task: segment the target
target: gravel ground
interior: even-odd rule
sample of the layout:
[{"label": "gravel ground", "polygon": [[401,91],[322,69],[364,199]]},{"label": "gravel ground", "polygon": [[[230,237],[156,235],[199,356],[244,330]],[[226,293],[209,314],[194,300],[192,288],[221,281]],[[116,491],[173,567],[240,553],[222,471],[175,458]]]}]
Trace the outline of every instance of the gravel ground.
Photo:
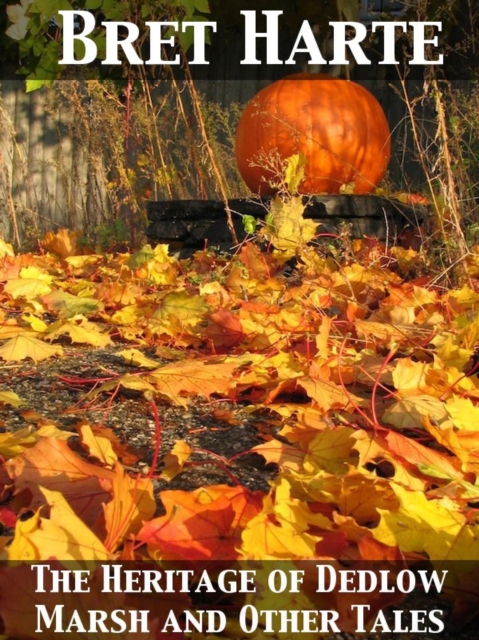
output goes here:
[{"label": "gravel ground", "polygon": [[[25,406],[15,409],[7,406],[2,410],[0,427],[12,431],[32,423],[31,411],[25,414],[24,408],[35,411],[34,421],[53,420],[58,427],[75,432],[75,425],[86,419],[90,424],[112,429],[122,443],[128,447],[120,452],[121,462],[133,470],[140,470],[152,460],[156,439],[155,424],[149,404],[143,400],[142,393],[122,388],[111,403],[107,393],[93,399],[87,393],[94,385],[88,380],[105,378],[113,373],[132,373],[132,369],[115,353],[125,348],[121,346],[103,349],[69,348],[61,359],[50,359],[37,364],[25,363],[5,365],[0,374],[0,389],[14,391],[25,402]],[[231,464],[230,471],[244,485],[253,490],[268,491],[268,480],[274,476],[276,469],[267,466],[261,456],[247,453],[250,448],[262,442],[254,423],[259,419],[240,411],[238,423],[232,425],[212,416],[213,409],[220,413],[233,408],[230,402],[219,402],[208,404],[193,401],[188,410],[159,403],[158,407],[161,429],[161,451],[159,459],[171,450],[176,440],[185,440],[195,450],[210,451],[225,458],[238,456],[237,461]],[[204,464],[188,468],[170,482],[158,481],[158,488],[182,489],[186,490],[217,483],[232,483],[228,477],[207,453],[197,453],[191,459]],[[78,379],[85,381],[77,384],[70,381]],[[155,357],[152,353],[145,353],[150,359]],[[234,438],[230,437],[234,429]]]}]

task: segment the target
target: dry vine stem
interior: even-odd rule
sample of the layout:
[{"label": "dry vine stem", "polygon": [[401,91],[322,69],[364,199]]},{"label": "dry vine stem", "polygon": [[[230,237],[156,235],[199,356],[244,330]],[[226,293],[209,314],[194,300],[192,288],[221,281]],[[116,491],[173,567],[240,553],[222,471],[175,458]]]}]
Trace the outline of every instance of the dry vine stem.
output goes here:
[{"label": "dry vine stem", "polygon": [[217,181],[224,202],[228,227],[234,243],[238,245],[238,240],[234,226],[231,210],[228,203],[228,196],[224,181],[215,159],[214,153],[209,141],[200,104],[200,100],[187,62],[185,62],[185,75],[187,83],[193,103],[195,113],[200,129],[201,135]]}]

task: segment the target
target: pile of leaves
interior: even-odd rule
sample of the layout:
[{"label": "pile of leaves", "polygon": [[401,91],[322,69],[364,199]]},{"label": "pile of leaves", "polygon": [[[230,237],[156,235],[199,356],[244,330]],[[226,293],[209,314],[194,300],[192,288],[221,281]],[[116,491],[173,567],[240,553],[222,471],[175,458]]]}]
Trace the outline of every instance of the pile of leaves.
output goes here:
[{"label": "pile of leaves", "polygon": [[[407,277],[419,256],[411,249],[386,249],[375,241],[354,240],[340,260],[310,245],[295,246],[294,267],[287,261],[292,251],[263,249],[255,242],[245,242],[232,257],[204,250],[187,259],[172,258],[164,244],[130,253],[107,254],[83,253],[76,246],[76,235],[65,230],[46,235],[38,254],[14,254],[10,245],[0,242],[0,358],[6,363],[62,357],[65,342],[104,347],[114,343],[126,345],[120,353],[132,371],[91,380],[91,398],[114,398],[126,391],[142,392],[155,424],[157,443],[149,473],[133,474],[121,463],[113,442],[84,422],[79,429],[79,445],[70,447],[71,434],[51,424],[0,434],[2,500],[0,522],[14,530],[1,538],[3,557],[9,560],[175,560],[236,562],[240,560],[429,561],[437,568],[450,561],[473,561],[450,573],[448,585],[464,604],[477,598],[478,581],[470,576],[479,557],[479,526],[476,513],[479,500],[479,382],[474,374],[475,348],[479,340],[479,294],[467,284],[446,290],[431,279]],[[234,424],[236,407],[267,419],[271,425],[254,451],[279,470],[268,492],[254,491],[240,484],[230,470],[227,482],[187,491],[154,489],[157,476],[168,480],[181,472],[194,450],[182,439],[160,460],[161,410],[165,403],[184,408],[197,399],[209,404],[221,398],[231,402],[232,411],[225,418]],[[23,400],[7,388],[0,392],[0,404],[18,406]],[[472,278],[479,269],[479,255],[471,254],[468,266]],[[162,357],[163,365],[145,355],[147,349]],[[229,459],[220,462],[228,472]],[[226,437],[234,438],[234,425]]]}]

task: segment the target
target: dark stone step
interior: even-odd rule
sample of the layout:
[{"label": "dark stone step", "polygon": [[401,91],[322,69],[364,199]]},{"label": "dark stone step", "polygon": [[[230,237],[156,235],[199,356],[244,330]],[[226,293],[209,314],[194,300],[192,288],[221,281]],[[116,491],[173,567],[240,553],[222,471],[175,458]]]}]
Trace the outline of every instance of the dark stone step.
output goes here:
[{"label": "dark stone step", "polygon": [[[358,238],[369,236],[383,240],[387,238],[392,241],[407,227],[417,227],[426,216],[426,208],[417,205],[411,206],[394,200],[375,196],[335,195],[305,197],[305,218],[312,219],[318,222],[318,233],[337,233],[342,223],[350,225],[352,236]],[[177,200],[150,202],[147,207],[147,212],[149,223],[146,234],[150,242],[171,244],[178,248],[202,249],[206,244],[225,250],[233,245],[228,225],[224,202],[213,200]],[[234,199],[228,200],[237,236],[240,241],[246,237],[241,218],[247,214],[263,221],[268,210],[269,197],[260,199]]]}]

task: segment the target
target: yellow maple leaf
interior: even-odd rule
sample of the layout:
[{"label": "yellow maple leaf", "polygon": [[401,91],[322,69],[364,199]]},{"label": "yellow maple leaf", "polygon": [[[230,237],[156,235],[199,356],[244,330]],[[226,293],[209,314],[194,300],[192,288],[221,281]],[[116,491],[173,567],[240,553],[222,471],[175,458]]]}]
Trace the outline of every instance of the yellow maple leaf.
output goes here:
[{"label": "yellow maple leaf", "polygon": [[4,286],[4,291],[10,295],[14,299],[22,297],[28,300],[47,294],[51,292],[51,287],[45,282],[40,279],[34,278],[10,278]]},{"label": "yellow maple leaf", "polygon": [[346,476],[340,477],[331,476],[324,484],[329,489],[331,483],[340,483],[337,500],[340,514],[353,517],[359,525],[370,525],[379,521],[379,509],[394,510],[397,506],[397,499],[390,487],[388,480],[378,478],[372,474],[364,473],[362,469],[358,470],[350,469]]},{"label": "yellow maple leaf", "polygon": [[448,333],[446,334],[439,334],[432,339],[431,342],[436,348],[436,354],[445,365],[457,368],[459,370],[463,371],[468,364],[475,350],[471,347],[467,349],[457,344],[458,336],[452,336]]},{"label": "yellow maple leaf", "polygon": [[46,332],[48,328],[48,324],[46,323],[40,318],[32,314],[28,313],[22,315],[22,320],[30,325],[31,329],[37,333],[42,334]]},{"label": "yellow maple leaf", "polygon": [[[65,440],[71,439],[71,432],[60,430],[53,424],[45,424],[36,430],[29,426],[15,431],[0,434],[0,455],[6,458],[10,458],[19,455],[28,448],[33,447],[40,438],[49,437]],[[0,402],[2,394],[0,392]]]},{"label": "yellow maple leaf", "polygon": [[241,551],[245,558],[261,560],[272,559],[287,559],[295,557],[304,558],[314,558],[315,552],[316,538],[288,523],[275,518],[272,514],[262,511],[248,522],[242,533],[242,544]]},{"label": "yellow maple leaf", "polygon": [[54,323],[48,328],[48,332],[44,339],[49,340],[54,340],[64,335],[68,335],[73,343],[87,344],[97,347],[102,348],[112,344],[110,336],[104,332],[104,328],[97,323],[88,321],[84,316],[78,315],[67,321],[58,321]]},{"label": "yellow maple leaf", "polygon": [[14,432],[2,433],[0,435],[0,455],[5,458],[9,458],[17,455],[23,452],[27,446],[32,446],[37,442],[38,438],[34,430],[30,427],[25,427]]},{"label": "yellow maple leaf", "polygon": [[306,472],[313,474],[321,470],[325,470],[331,473],[341,474],[346,472],[348,464],[354,465],[357,456],[353,455],[353,449],[355,442],[351,436],[355,433],[354,429],[347,427],[340,427],[338,428],[327,428],[317,434],[309,444],[307,453],[304,462],[304,468]]},{"label": "yellow maple leaf", "polygon": [[65,258],[65,262],[69,265],[74,269],[80,271],[79,275],[83,272],[83,268],[89,266],[95,265],[103,260],[103,256],[96,254],[90,254],[92,255],[73,256],[69,256]]},{"label": "yellow maple leaf", "polygon": [[10,257],[14,257],[15,253],[12,245],[4,241],[3,238],[0,238],[0,258]]},{"label": "yellow maple leaf", "polygon": [[138,324],[141,317],[142,311],[140,307],[136,304],[130,304],[117,311],[110,317],[109,321],[113,324],[124,326]]},{"label": "yellow maple leaf", "polygon": [[[386,464],[390,469],[393,475],[394,482],[409,489],[420,491],[425,491],[427,487],[427,483],[422,476],[418,476],[416,469],[413,465],[405,465],[398,459],[398,455],[389,450],[387,441],[380,437],[362,430],[357,430],[352,436],[355,441],[354,449],[358,452],[359,456],[356,466],[363,473],[367,475],[366,469],[372,464],[377,465]],[[444,477],[445,473],[440,467],[436,473],[435,477]],[[428,460],[421,459],[424,465]],[[440,465],[431,465],[435,469]],[[373,470],[372,476],[377,477]],[[451,465],[453,473],[455,468]]]},{"label": "yellow maple leaf", "polygon": [[262,314],[254,314],[248,311],[240,310],[238,316],[241,322],[242,329],[245,335],[249,349],[259,351],[268,349],[273,345],[280,346],[286,335],[282,332]]},{"label": "yellow maple leaf", "polygon": [[219,394],[226,397],[231,390],[235,388],[236,382],[233,375],[237,368],[237,364],[216,359],[203,359],[201,360],[185,360],[181,362],[168,364],[142,376],[149,383],[162,395],[173,401],[176,405],[185,406],[182,396],[197,396],[208,398],[213,394]]},{"label": "yellow maple leaf", "polygon": [[305,452],[297,447],[273,439],[265,443],[253,447],[251,451],[259,454],[263,456],[267,463],[273,463],[277,465],[281,471],[287,470],[300,471],[303,467]]},{"label": "yellow maple leaf", "polygon": [[265,219],[266,225],[265,234],[269,241],[271,241],[275,248],[288,256],[292,256],[296,254],[299,247],[305,245],[313,239],[317,232],[317,224],[312,220],[308,220],[304,218],[304,211],[305,207],[301,195],[284,200],[279,197],[274,198],[271,202],[270,210]]},{"label": "yellow maple leaf", "polygon": [[331,330],[333,323],[333,319],[325,315],[321,320],[321,324],[318,332],[316,336],[315,341],[317,352],[317,357],[325,361],[329,358],[330,352],[330,347],[329,343]]},{"label": "yellow maple leaf", "polygon": [[276,518],[280,520],[282,524],[287,523],[292,527],[296,527],[297,531],[305,531],[314,526],[326,530],[330,530],[332,526],[332,522],[328,517],[321,513],[315,513],[310,509],[309,504],[304,498],[305,496],[303,491],[297,496],[297,476],[292,474],[289,476],[279,476],[273,486],[274,494],[274,503],[273,512]]},{"label": "yellow maple leaf", "polygon": [[438,397],[442,396],[446,391],[459,390],[472,391],[476,388],[474,382],[470,379],[463,376],[460,371],[453,367],[447,367],[437,357],[433,363],[415,362],[410,357],[398,359],[393,374],[393,382],[401,397],[426,394]]},{"label": "yellow maple leaf", "polygon": [[7,550],[7,559],[13,561],[47,560],[53,558],[64,560],[89,560],[108,561],[111,556],[101,541],[83,522],[74,512],[61,493],[40,487],[41,492],[50,508],[50,518],[41,518],[41,510],[37,511],[32,517],[25,521],[18,520],[16,524],[14,538]]},{"label": "yellow maple leaf", "polygon": [[160,477],[169,481],[181,472],[185,464],[193,452],[193,449],[183,440],[177,440],[170,452],[165,455],[163,459],[164,467],[160,475]]},{"label": "yellow maple leaf", "polygon": [[440,426],[433,423],[426,417],[424,423],[426,429],[436,440],[439,444],[453,452],[462,463],[462,469],[473,473],[479,475],[479,448],[478,443],[477,430],[469,429],[457,430],[453,422],[449,420],[444,421]]},{"label": "yellow maple leaf", "polygon": [[133,348],[118,351],[116,355],[121,357],[128,365],[148,369],[154,369],[158,368],[159,362],[156,360],[151,359],[147,357],[140,351]]},{"label": "yellow maple leaf", "polygon": [[345,391],[343,387],[329,380],[308,377],[304,376],[297,379],[297,383],[304,389],[309,397],[317,404],[319,408],[326,412],[332,409],[346,408],[354,402],[359,405],[364,402],[351,393]]},{"label": "yellow maple leaf", "polygon": [[0,403],[5,405],[9,405],[17,408],[25,403],[15,392],[9,391],[0,391]]},{"label": "yellow maple leaf", "polygon": [[[296,379],[304,374],[304,365],[295,358],[294,354],[288,351],[280,351],[279,353],[266,357],[262,354],[249,353],[239,356],[226,357],[225,362],[231,363],[242,369],[239,374],[238,379],[238,385],[246,387],[252,385],[271,386],[275,386],[279,381]],[[272,380],[271,373],[274,369],[275,373]]]},{"label": "yellow maple leaf", "polygon": [[444,408],[451,419],[453,424],[457,429],[462,430],[475,432],[479,432],[479,407],[473,404],[469,398],[462,398],[456,395],[454,395],[447,400]]},{"label": "yellow maple leaf", "polygon": [[57,440],[69,441],[72,436],[71,432],[58,428],[55,423],[48,420],[38,428],[35,433],[37,439],[44,438],[54,438]]},{"label": "yellow maple leaf", "polygon": [[114,282],[103,282],[98,287],[96,297],[104,302],[108,305],[114,304],[119,306],[123,306],[131,304],[135,304],[136,300],[142,296],[142,289],[138,286],[136,286],[129,282]]},{"label": "yellow maple leaf", "polygon": [[477,309],[477,305],[479,305],[479,294],[467,285],[464,285],[459,289],[447,292],[442,299],[444,303],[448,303],[458,314],[469,309]]},{"label": "yellow maple leaf", "polygon": [[304,173],[307,160],[303,153],[297,153],[287,158],[285,161],[284,180],[290,194],[294,194],[298,192],[301,183],[304,177]]},{"label": "yellow maple leaf", "polygon": [[428,500],[423,492],[407,490],[395,483],[390,484],[399,501],[399,508],[394,511],[379,509],[381,517],[379,524],[371,530],[375,539],[389,546],[398,546],[404,553],[425,553],[432,560],[479,560],[479,525],[469,525],[464,515],[460,513],[458,504],[446,498],[442,500]]},{"label": "yellow maple leaf", "polygon": [[169,293],[163,298],[158,309],[154,312],[153,317],[165,321],[174,319],[184,329],[189,329],[196,326],[199,322],[209,310],[209,307],[202,296],[198,295],[192,295],[184,291],[176,291],[178,292]]},{"label": "yellow maple leaf", "polygon": [[[307,405],[299,407],[296,404],[296,422],[290,422],[283,421],[281,430],[279,431],[279,435],[285,438],[291,443],[299,443],[305,451],[309,442],[315,437],[318,432],[328,428],[331,424],[329,417],[319,408]],[[277,411],[283,407],[276,405],[269,405],[268,408]]]},{"label": "yellow maple leaf", "polygon": [[54,280],[54,276],[47,272],[43,269],[37,266],[31,265],[21,269],[19,274],[22,279],[34,280],[38,280],[51,285]]},{"label": "yellow maple leaf", "polygon": [[383,341],[388,348],[390,348],[407,340],[410,338],[410,328],[402,326],[398,327],[386,322],[380,322],[369,320],[362,320],[358,318],[355,321],[355,327],[359,335],[364,337],[367,339],[373,337]]},{"label": "yellow maple leaf", "polygon": [[411,305],[409,306],[399,305],[388,309],[389,319],[392,325],[398,327],[402,329],[406,329],[410,328],[414,325],[416,317],[415,312],[415,306]]},{"label": "yellow maple leaf", "polygon": [[63,350],[61,346],[57,345],[50,345],[41,340],[35,338],[30,335],[21,335],[12,338],[0,347],[0,358],[8,362],[15,361],[20,361],[30,357],[36,363],[51,357],[63,355]]},{"label": "yellow maple leaf", "polygon": [[130,256],[128,262],[129,266],[133,269],[136,277],[149,280],[157,284],[165,285],[176,283],[178,266],[172,257],[168,256],[168,245],[156,245],[153,250],[150,245],[146,245]]},{"label": "yellow maple leaf", "polygon": [[0,326],[0,339],[7,339],[15,337],[21,335],[30,335],[34,336],[35,332],[28,328],[19,324],[19,323],[16,319],[10,318],[2,322]]},{"label": "yellow maple leaf", "polygon": [[422,428],[424,418],[428,416],[439,422],[445,419],[447,415],[445,404],[436,397],[425,394],[420,394],[412,396],[400,397],[385,412],[382,418],[383,422],[390,424],[400,429]]},{"label": "yellow maple leaf", "polygon": [[80,433],[82,444],[87,447],[90,455],[100,461],[104,465],[110,467],[116,463],[118,458],[112,447],[111,441],[106,438],[94,434],[89,424],[83,424],[80,428]]}]

